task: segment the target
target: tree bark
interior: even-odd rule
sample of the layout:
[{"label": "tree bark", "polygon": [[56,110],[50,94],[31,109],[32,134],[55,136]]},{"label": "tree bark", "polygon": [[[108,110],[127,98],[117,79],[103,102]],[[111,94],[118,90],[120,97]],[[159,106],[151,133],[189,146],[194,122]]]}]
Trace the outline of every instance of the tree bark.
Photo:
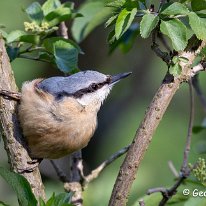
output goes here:
[{"label": "tree bark", "polygon": [[[29,155],[27,151],[27,147],[20,128],[17,115],[17,102],[10,100],[8,100],[0,96],[0,127],[3,139],[6,152],[7,152],[8,160],[10,164],[11,170],[15,172],[20,173],[27,179],[31,186],[33,192],[38,201],[39,197],[45,198],[45,194],[43,185],[38,167],[34,168],[35,169],[31,172],[26,171],[34,165],[29,164],[32,160]],[[0,90],[6,90],[14,92],[18,92],[18,89],[16,85],[13,73],[5,47],[4,42],[2,38],[0,38]]]},{"label": "tree bark", "polygon": [[148,147],[152,139],[152,135],[153,135],[163,116],[172,98],[176,92],[179,87],[180,83],[179,78],[174,81],[167,81],[162,84],[156,93],[146,113],[145,117],[136,133],[135,137],[130,147],[123,164],[122,165],[117,178],[110,201],[109,206],[122,206],[126,205],[128,193],[133,182],[135,178],[136,171],[138,168],[140,163],[143,158],[144,154]]},{"label": "tree bark", "polygon": [[113,189],[109,204],[109,206],[125,206],[127,201],[128,195],[132,185],[135,179],[136,172],[138,168],[151,141],[156,129],[160,122],[166,110],[174,95],[180,86],[181,82],[189,80],[189,79],[204,68],[200,65],[198,65],[192,69],[191,66],[194,60],[197,53],[199,52],[201,48],[205,46],[205,42],[202,42],[201,46],[194,52],[183,52],[177,55],[188,59],[188,63],[180,62],[182,69],[181,75],[172,79],[170,75],[166,75],[165,79],[156,93],[152,101],[145,114],[145,116],[138,129],[136,133],[132,143],[124,160],[122,164]]}]

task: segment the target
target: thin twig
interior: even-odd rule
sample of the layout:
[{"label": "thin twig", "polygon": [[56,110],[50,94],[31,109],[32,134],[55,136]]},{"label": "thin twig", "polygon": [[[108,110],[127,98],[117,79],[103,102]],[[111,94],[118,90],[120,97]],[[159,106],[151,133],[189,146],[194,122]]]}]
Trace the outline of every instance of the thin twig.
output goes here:
[{"label": "thin twig", "polygon": [[60,181],[64,182],[68,182],[68,179],[65,173],[64,172],[58,165],[54,160],[50,160],[50,161],[56,172],[58,177],[59,177]]},{"label": "thin twig", "polygon": [[145,206],[145,204],[144,200],[139,200],[139,206]]},{"label": "thin twig", "polygon": [[173,175],[177,178],[179,177],[179,174],[176,169],[172,161],[168,161],[168,165]]},{"label": "thin twig", "polygon": [[162,33],[158,33],[158,35],[157,36],[162,43],[164,47],[169,51],[167,52],[171,52],[171,50],[167,42]]},{"label": "thin twig", "polygon": [[148,190],[147,193],[147,195],[151,195],[151,194],[159,192],[164,193],[166,192],[166,188],[162,187],[156,187],[158,188],[153,188]]},{"label": "thin twig", "polygon": [[162,193],[163,197],[160,203],[159,202],[159,206],[164,206],[172,196],[176,194],[177,190],[177,189],[187,177],[183,175],[180,176],[180,177],[174,185],[169,189],[167,189],[163,192]]},{"label": "thin twig", "polygon": [[127,152],[130,146],[131,145],[128,145],[109,157],[109,158],[100,164],[96,169],[92,170],[90,174],[84,177],[85,183],[86,184],[87,184],[97,178],[104,169],[108,166],[114,161],[121,156]]},{"label": "thin twig", "polygon": [[14,100],[15,101],[19,101],[21,97],[21,93],[17,92],[13,92],[5,90],[0,90],[0,96],[1,96],[5,99]]},{"label": "thin twig", "polygon": [[151,48],[155,53],[158,57],[159,57],[165,62],[168,64],[172,63],[171,62],[171,58],[170,55],[166,52],[161,51],[161,50],[157,44],[153,42],[153,46],[152,44]]},{"label": "thin twig", "polygon": [[193,76],[197,75],[200,71],[205,71],[205,65],[204,64],[206,63],[199,63],[199,64],[195,66],[192,68]]},{"label": "thin twig", "polygon": [[59,26],[59,32],[62,37],[66,39],[70,38],[68,36],[68,29],[65,23],[66,22],[61,22]]},{"label": "thin twig", "polygon": [[163,193],[162,192],[163,197],[160,203],[159,202],[159,206],[164,206],[168,201],[168,200],[172,198],[172,196],[176,194],[177,190],[177,189],[182,183],[190,174],[191,172],[191,167],[190,169],[188,165],[188,161],[189,155],[191,142],[192,130],[194,118],[194,96],[193,94],[192,83],[190,79],[188,83],[189,84],[190,100],[190,115],[189,119],[188,132],[186,140],[186,145],[185,145],[183,162],[181,168],[181,173],[178,179],[174,185],[169,189],[164,190],[167,192]]},{"label": "thin twig", "polygon": [[[161,35],[159,35],[158,33],[158,29],[155,29],[152,33],[152,44],[151,48],[155,53],[155,54],[163,60],[168,66],[171,62],[171,58],[169,54],[170,53],[164,52],[160,49],[158,44],[156,43],[156,39],[157,33],[158,35],[158,37],[163,41],[165,41],[163,37],[161,39]],[[168,47],[166,42],[164,42],[164,44],[167,48]],[[170,52],[170,49],[169,50]]]},{"label": "thin twig", "polygon": [[188,161],[190,149],[191,141],[192,131],[194,119],[194,98],[192,85],[192,81],[190,79],[188,83],[189,83],[190,99],[190,114],[189,121],[188,132],[186,142],[184,153],[184,157],[182,166],[181,171],[183,173],[187,173],[188,167]]},{"label": "thin twig", "polygon": [[75,205],[76,206],[82,206],[83,204],[83,198],[82,193],[83,189],[82,184],[82,178],[79,167],[80,168],[83,168],[82,163],[82,155],[81,150],[79,150],[71,155],[71,171],[69,183],[67,183],[63,186],[66,188],[69,188],[69,191],[71,191],[74,193],[72,197],[71,203]]}]

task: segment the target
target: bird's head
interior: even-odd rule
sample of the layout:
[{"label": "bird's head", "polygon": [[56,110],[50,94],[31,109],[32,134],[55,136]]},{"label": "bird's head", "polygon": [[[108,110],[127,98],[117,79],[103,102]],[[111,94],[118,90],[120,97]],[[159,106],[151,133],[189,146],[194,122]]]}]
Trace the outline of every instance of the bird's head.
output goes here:
[{"label": "bird's head", "polygon": [[96,107],[98,111],[102,103],[106,98],[110,92],[113,86],[122,79],[130,75],[132,72],[127,73],[123,73],[115,75],[107,75],[100,73],[96,71],[92,71],[88,70],[89,71],[85,71],[79,72],[67,77],[53,77],[46,79],[42,81],[38,84],[38,88],[53,95],[56,101],[61,101],[61,99],[68,96],[74,98],[83,106],[89,106]]}]

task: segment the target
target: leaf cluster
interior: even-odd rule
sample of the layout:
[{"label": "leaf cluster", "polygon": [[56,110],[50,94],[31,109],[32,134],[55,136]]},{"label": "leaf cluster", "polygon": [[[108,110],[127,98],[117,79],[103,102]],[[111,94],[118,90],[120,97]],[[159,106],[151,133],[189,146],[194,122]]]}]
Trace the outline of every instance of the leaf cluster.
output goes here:
[{"label": "leaf cluster", "polygon": [[[72,193],[62,193],[57,195],[53,194],[46,203],[40,197],[39,204],[37,201],[33,193],[30,185],[26,179],[26,178],[21,175],[17,173],[12,172],[4,168],[0,167],[0,176],[12,187],[16,194],[19,202],[19,205],[24,206],[38,206],[36,205],[45,206],[73,206],[70,203],[72,195]],[[9,205],[1,201],[0,200],[0,205],[2,205],[9,206]]]},{"label": "leaf cluster", "polygon": [[114,36],[110,35],[109,42],[112,43],[119,40],[127,31],[131,27],[133,23],[139,23],[140,34],[142,38],[148,38],[153,31],[160,32],[165,35],[171,40],[173,49],[180,51],[185,49],[187,45],[188,41],[192,35],[196,35],[198,39],[202,40],[206,40],[206,14],[205,12],[206,8],[206,4],[204,0],[198,1],[193,0],[183,1],[173,1],[166,3],[160,5],[157,11],[154,10],[152,4],[148,9],[148,6],[144,0],[122,0],[118,0],[108,3],[107,6],[111,6],[117,8],[113,14],[106,23],[106,27],[114,25],[112,32]]},{"label": "leaf cluster", "polygon": [[47,0],[42,6],[37,2],[33,2],[29,7],[24,10],[26,13],[30,21],[24,23],[24,31],[20,30],[11,31],[8,35],[5,31],[1,31],[2,34],[6,42],[7,50],[9,56],[11,61],[12,61],[18,57],[31,59],[39,61],[48,62],[53,64],[59,68],[62,72],[67,73],[67,72],[77,70],[78,68],[77,61],[78,63],[78,54],[81,53],[81,49],[79,47],[74,41],[70,39],[66,40],[62,37],[57,38],[55,33],[58,29],[58,25],[63,21],[75,19],[81,15],[74,10],[74,4],[71,2],[67,2],[63,4],[58,0]]}]

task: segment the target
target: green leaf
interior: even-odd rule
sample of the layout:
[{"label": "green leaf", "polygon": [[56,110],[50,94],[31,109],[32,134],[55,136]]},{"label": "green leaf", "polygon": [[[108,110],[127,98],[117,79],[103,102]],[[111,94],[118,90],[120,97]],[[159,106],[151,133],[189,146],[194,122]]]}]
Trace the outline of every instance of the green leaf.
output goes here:
[{"label": "green leaf", "polygon": [[203,47],[200,52],[202,55],[206,56],[206,47]]},{"label": "green leaf", "polygon": [[10,171],[4,168],[0,167],[0,174],[9,185],[13,188],[17,195],[19,202],[20,205],[25,206],[37,206],[37,201],[34,196],[32,192],[31,188],[27,180],[22,176],[16,173]]},{"label": "green leaf", "polygon": [[165,6],[161,9],[160,14],[171,16],[169,15],[185,15],[189,13],[189,12],[188,8],[184,5],[180,3],[176,2],[172,4],[168,3],[170,4],[165,4]]},{"label": "green leaf", "polygon": [[62,204],[70,202],[71,200],[72,193],[60,193],[62,194],[57,194],[59,195],[55,196],[54,205],[59,206],[63,205]]},{"label": "green leaf", "polygon": [[8,35],[7,32],[3,31],[5,30],[0,29],[0,35],[5,39],[6,39]]},{"label": "green leaf", "polygon": [[23,42],[30,43],[36,45],[38,45],[40,41],[40,36],[38,35],[24,35],[20,36],[18,41]]},{"label": "green leaf", "polygon": [[77,48],[78,52],[82,54],[84,54],[84,53],[81,49],[76,43],[69,39],[65,39],[62,37],[50,37],[52,38],[48,38],[43,41],[43,44],[47,51],[51,52],[49,53],[54,53],[54,43],[58,41],[63,41],[72,45]]},{"label": "green leaf", "polygon": [[45,2],[42,7],[43,12],[45,16],[49,13],[53,11],[61,6],[61,2],[58,0],[49,0],[45,1]]},{"label": "green leaf", "polygon": [[134,44],[135,40],[136,42],[137,37],[139,34],[140,33],[139,28],[139,24],[135,23],[133,23],[129,29],[119,38],[121,39],[116,40],[115,38],[115,34],[114,30],[109,34],[108,41],[111,44],[109,45],[110,49],[109,51],[110,55],[118,46],[120,48],[122,52],[126,53],[127,52],[131,49]]},{"label": "green leaf", "polygon": [[173,19],[171,20],[165,21],[161,20],[160,29],[162,33],[166,35],[171,39],[173,47],[176,51],[183,50],[184,50],[187,45],[187,40],[188,42],[187,35],[187,30],[186,26],[179,20],[177,19]]},{"label": "green leaf", "polygon": [[14,30],[16,31],[12,31],[12,32],[8,34],[7,39],[7,43],[12,43],[10,42],[18,41],[21,36],[26,35],[26,32],[19,30]]},{"label": "green leaf", "polygon": [[206,9],[206,0],[192,0],[191,2],[191,6],[193,10],[193,11],[197,11],[204,10]]},{"label": "green leaf", "polygon": [[190,62],[189,61],[189,59],[185,57],[180,56],[178,59],[183,62],[186,63]]},{"label": "green leaf", "polygon": [[157,25],[159,21],[159,17],[152,14],[145,14],[142,19],[140,23],[140,33],[143,38],[148,38],[151,32]]},{"label": "green leaf", "polygon": [[206,199],[202,197],[190,197],[187,202],[185,202],[184,206],[205,206],[206,204]]},{"label": "green leaf", "polygon": [[78,64],[77,66],[78,60],[78,56],[79,52],[78,49],[71,44],[67,42],[60,40],[54,43],[54,52],[55,62],[57,66],[62,72],[67,73],[77,68],[78,68]]},{"label": "green leaf", "polygon": [[[159,205],[159,204],[162,199],[162,194],[160,193],[154,193],[150,195],[147,195],[141,198],[142,199],[143,199],[146,206],[155,206]],[[175,205],[177,203],[182,203],[177,205],[179,205],[183,206],[185,204],[183,203],[187,201],[189,197],[187,196],[185,196],[181,193],[177,193],[168,201],[167,205]],[[136,203],[132,206],[137,206],[138,204],[138,200]]]},{"label": "green leaf", "polygon": [[15,47],[7,46],[6,51],[7,49],[7,53],[9,57],[10,61],[11,62],[18,57],[19,52],[19,48]]},{"label": "green leaf", "polygon": [[31,43],[36,45],[39,44],[40,40],[40,36],[36,35],[28,34],[25,32],[20,30],[16,30],[14,31],[13,31],[7,35],[7,43],[10,43],[18,41],[20,42],[24,42]]},{"label": "green leaf", "polygon": [[114,0],[116,1],[112,1],[106,4],[106,6],[110,7],[119,8],[123,6],[126,2],[126,0]]},{"label": "green leaf", "polygon": [[147,206],[153,206],[158,205],[162,198],[162,195],[159,193],[155,193],[153,194],[148,196],[148,195],[141,199],[144,199],[144,201],[146,205]]},{"label": "green leaf", "polygon": [[72,200],[71,199],[72,193],[62,193],[58,195],[55,196],[54,192],[53,195],[49,199],[46,204],[46,206],[74,206],[71,204],[68,203]]},{"label": "green leaf", "polygon": [[62,7],[60,8],[58,8],[51,12],[46,15],[44,19],[45,20],[43,21],[48,23],[50,27],[52,27],[58,24],[63,21],[70,19],[72,15],[72,12],[70,8],[66,8]]},{"label": "green leaf", "polygon": [[192,29],[196,35],[198,39],[203,40],[205,40],[206,38],[206,19],[204,18],[200,18],[196,13],[192,12],[190,12],[188,16],[189,16],[189,23]]},{"label": "green leaf", "polygon": [[205,127],[201,126],[193,126],[192,131],[194,134],[198,134],[199,133],[203,130],[206,129]]},{"label": "green leaf", "polygon": [[174,76],[177,76],[181,74],[182,69],[180,65],[178,64],[180,63],[176,63],[176,64],[170,66],[169,69],[169,73]]},{"label": "green leaf", "polygon": [[111,17],[106,21],[105,26],[106,27],[108,27],[114,24],[118,16],[119,15],[115,15]]},{"label": "green leaf", "polygon": [[55,63],[53,55],[52,55],[47,52],[39,52],[39,54],[38,59],[50,62],[51,63]]},{"label": "green leaf", "polygon": [[42,206],[46,206],[46,204],[42,198],[40,196],[39,201],[39,205]]},{"label": "green leaf", "polygon": [[193,61],[192,65],[190,66],[193,67],[194,67],[198,65],[201,61],[203,57],[201,56],[203,55],[198,54],[200,55],[197,55]]},{"label": "green leaf", "polygon": [[179,3],[191,2],[191,0],[178,0],[181,2]]},{"label": "green leaf", "polygon": [[116,39],[118,39],[125,33],[132,23],[132,22],[134,19],[137,12],[137,8],[133,8],[132,10],[127,10],[126,8],[122,10],[118,16],[117,21],[116,19],[115,32]]},{"label": "green leaf", "polygon": [[35,22],[39,25],[40,25],[44,17],[44,16],[41,6],[38,2],[33,2],[29,7],[28,6],[26,10],[25,10],[30,19]]},{"label": "green leaf", "polygon": [[133,24],[132,24],[130,28],[124,33],[121,39],[121,42],[120,47],[121,51],[125,53],[129,52],[132,47],[134,46],[135,42],[137,39],[137,37],[140,33],[139,24],[135,23]]},{"label": "green leaf", "polygon": [[86,38],[91,31],[99,25],[103,23],[112,13],[112,10],[113,9],[104,7],[104,2],[98,1],[94,1],[90,2],[87,2],[81,5],[80,9],[77,11],[83,15],[83,17],[76,18],[73,23],[71,30],[72,31],[72,35],[76,41],[76,42],[80,42]]},{"label": "green leaf", "polygon": [[177,193],[169,200],[168,205],[173,205],[177,203],[179,203],[183,204],[183,202],[185,202],[190,198],[188,196],[184,196],[180,191],[179,193]]}]

